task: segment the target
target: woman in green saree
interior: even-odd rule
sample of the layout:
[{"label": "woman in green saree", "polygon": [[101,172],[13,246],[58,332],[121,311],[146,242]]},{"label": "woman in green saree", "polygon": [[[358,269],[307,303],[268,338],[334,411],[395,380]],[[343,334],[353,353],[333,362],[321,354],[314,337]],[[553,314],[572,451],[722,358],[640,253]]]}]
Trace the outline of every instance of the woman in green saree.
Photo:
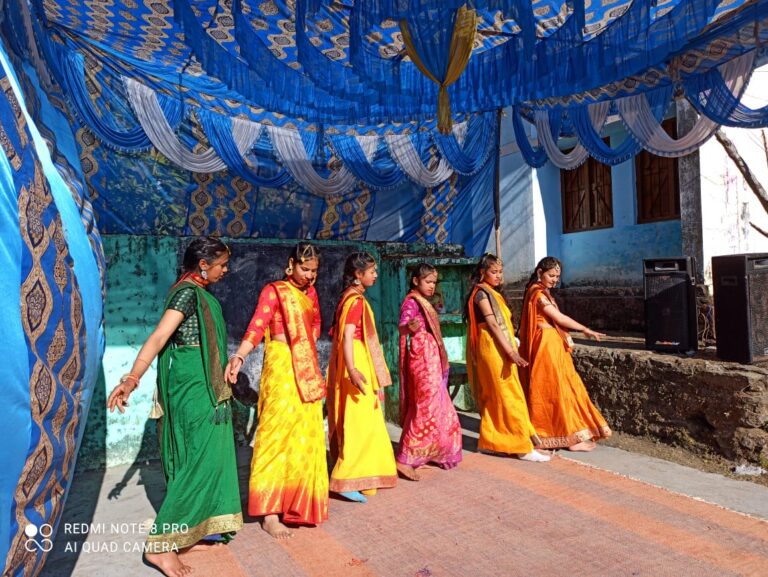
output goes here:
[{"label": "woman in green saree", "polygon": [[218,301],[206,290],[206,286],[221,279],[228,269],[229,248],[218,239],[208,237],[195,239],[186,250],[183,263],[184,273],[168,294],[162,318],[139,352],[130,372],[123,376],[108,398],[108,410],[124,412],[129,396],[138,386],[140,378],[158,354],[158,398],[162,414],[158,423],[161,457],[167,484],[167,493],[149,534],[145,548],[145,560],[169,577],[182,577],[191,572],[191,568],[180,560],[178,552],[211,535],[226,541],[243,525],[239,493],[231,412],[231,389],[224,379],[223,369],[226,363],[226,328]]}]

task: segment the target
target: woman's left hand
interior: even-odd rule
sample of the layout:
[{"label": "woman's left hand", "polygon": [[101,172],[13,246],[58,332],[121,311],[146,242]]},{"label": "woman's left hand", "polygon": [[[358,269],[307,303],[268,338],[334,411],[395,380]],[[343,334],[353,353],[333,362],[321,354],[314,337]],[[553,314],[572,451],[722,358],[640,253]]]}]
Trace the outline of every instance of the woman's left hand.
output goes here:
[{"label": "woman's left hand", "polygon": [[515,350],[511,349],[507,354],[508,358],[519,367],[527,367],[529,363]]},{"label": "woman's left hand", "polygon": [[239,357],[235,357],[233,356],[228,362],[225,368],[224,375],[225,373],[225,380],[229,383],[234,385],[237,381],[237,377],[240,370],[242,368],[243,362]]},{"label": "woman's left hand", "polygon": [[116,386],[108,397],[107,406],[110,412],[113,412],[116,407],[120,413],[124,413],[125,409],[128,405],[128,399],[130,395],[135,389],[137,385],[131,381],[124,381]]},{"label": "woman's left hand", "polygon": [[588,337],[593,338],[597,341],[600,341],[602,337],[603,337],[607,336],[605,335],[607,334],[594,331],[588,328],[586,328],[581,332]]}]

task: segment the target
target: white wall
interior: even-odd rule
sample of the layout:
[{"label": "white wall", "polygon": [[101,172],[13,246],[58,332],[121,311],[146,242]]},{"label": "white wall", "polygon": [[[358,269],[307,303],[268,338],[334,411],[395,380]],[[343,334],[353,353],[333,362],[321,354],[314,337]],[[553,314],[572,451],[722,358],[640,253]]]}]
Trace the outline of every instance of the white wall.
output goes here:
[{"label": "white wall", "polygon": [[[516,145],[511,124],[511,118],[508,113],[502,120],[500,178],[501,238],[501,255],[504,261],[504,274],[506,282],[514,282],[527,279],[540,256],[547,249],[538,245],[543,242],[546,229],[540,198],[536,198],[534,192],[539,195],[538,186],[534,187],[533,176],[534,170],[526,164]],[[492,230],[487,247],[487,252],[496,253],[495,231]]]}]

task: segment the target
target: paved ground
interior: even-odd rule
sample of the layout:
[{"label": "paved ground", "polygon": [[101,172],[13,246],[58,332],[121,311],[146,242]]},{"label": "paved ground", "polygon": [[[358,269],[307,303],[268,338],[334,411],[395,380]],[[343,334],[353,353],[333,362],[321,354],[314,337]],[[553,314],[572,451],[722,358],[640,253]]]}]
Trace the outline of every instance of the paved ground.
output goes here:
[{"label": "paved ground", "polygon": [[[425,469],[421,483],[401,481],[395,489],[381,492],[363,505],[332,499],[329,522],[316,529],[300,528],[293,539],[278,543],[251,521],[230,545],[184,556],[197,576],[376,577],[475,577],[674,576],[719,577],[735,575],[768,576],[768,488],[601,446],[591,454],[558,453],[550,464],[537,464],[475,453],[476,418],[462,413],[466,450],[463,464],[456,470]],[[158,575],[141,564],[142,522],[152,518],[164,487],[158,461],[77,475],[44,576],[122,576]],[[241,452],[241,479],[246,479],[249,453]]]}]

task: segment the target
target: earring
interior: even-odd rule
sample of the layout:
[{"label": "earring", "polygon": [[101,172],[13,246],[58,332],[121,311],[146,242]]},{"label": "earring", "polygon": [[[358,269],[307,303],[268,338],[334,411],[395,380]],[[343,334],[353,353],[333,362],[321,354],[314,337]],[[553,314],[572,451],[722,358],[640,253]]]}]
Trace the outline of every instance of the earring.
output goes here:
[{"label": "earring", "polygon": [[200,276],[205,280],[209,279],[208,278],[208,275],[207,270],[201,270]]},{"label": "earring", "polygon": [[356,285],[360,285],[361,283],[361,281],[357,278],[353,280],[353,284]]},{"label": "earring", "polygon": [[288,276],[292,275],[293,270],[292,266],[289,266],[285,269],[285,273],[287,277]]}]

